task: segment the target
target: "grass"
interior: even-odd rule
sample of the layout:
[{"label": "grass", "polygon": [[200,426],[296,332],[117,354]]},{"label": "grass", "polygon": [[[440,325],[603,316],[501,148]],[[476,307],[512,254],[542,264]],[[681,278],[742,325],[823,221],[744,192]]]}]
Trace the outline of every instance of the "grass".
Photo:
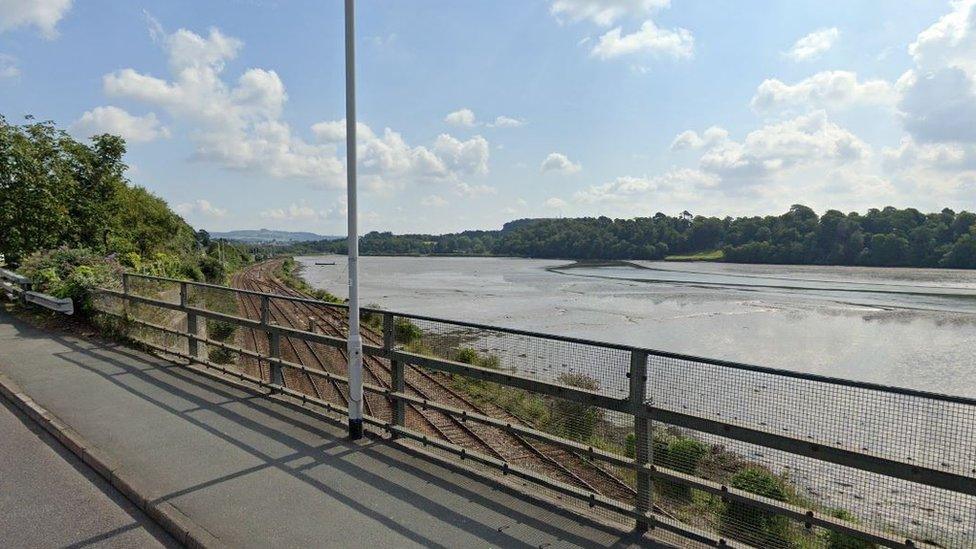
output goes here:
[{"label": "grass", "polygon": [[704,251],[692,254],[674,255],[669,255],[664,258],[665,261],[720,261],[724,259],[724,251],[720,249],[715,250]]}]

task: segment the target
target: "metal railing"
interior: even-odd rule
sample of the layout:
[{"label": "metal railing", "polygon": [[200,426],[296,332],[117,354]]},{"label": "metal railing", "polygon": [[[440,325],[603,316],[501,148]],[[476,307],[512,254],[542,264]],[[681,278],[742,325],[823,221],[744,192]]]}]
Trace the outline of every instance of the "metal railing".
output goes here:
[{"label": "metal railing", "polygon": [[[363,309],[368,329],[365,336],[367,423],[396,438],[422,446],[441,459],[465,461],[487,472],[520,479],[530,491],[604,518],[633,521],[639,529],[659,528],[704,545],[783,547],[976,547],[976,400],[676,354],[656,350],[381,310]],[[101,289],[99,310],[126,319],[134,337],[150,347],[343,415],[345,306],[289,295],[137,275],[124,275],[121,289]],[[209,324],[237,327],[233,338],[212,336]]]},{"label": "metal railing", "polygon": [[32,291],[32,281],[26,277],[5,269],[0,269],[0,289],[9,299],[34,304],[53,311],[68,315],[72,315],[74,311],[73,301],[69,298],[59,298],[43,293]]}]

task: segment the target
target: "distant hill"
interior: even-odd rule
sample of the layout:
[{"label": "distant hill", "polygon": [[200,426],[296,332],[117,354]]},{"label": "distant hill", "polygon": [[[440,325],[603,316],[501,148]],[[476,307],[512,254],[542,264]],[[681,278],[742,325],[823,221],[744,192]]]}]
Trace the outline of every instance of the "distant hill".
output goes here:
[{"label": "distant hill", "polygon": [[321,235],[309,232],[297,232],[263,229],[257,230],[237,230],[225,232],[214,232],[210,233],[211,238],[250,243],[290,243],[340,239],[346,237],[342,236],[335,236]]}]

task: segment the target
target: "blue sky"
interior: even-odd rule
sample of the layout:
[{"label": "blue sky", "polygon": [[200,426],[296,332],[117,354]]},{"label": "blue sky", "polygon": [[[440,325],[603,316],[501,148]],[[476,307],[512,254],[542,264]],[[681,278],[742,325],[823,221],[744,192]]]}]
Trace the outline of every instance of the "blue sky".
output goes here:
[{"label": "blue sky", "polygon": [[[361,0],[357,3],[362,225],[367,230],[443,232],[469,228],[493,228],[519,217],[597,215],[628,217],[687,211],[709,215],[778,214],[794,203],[848,211],[891,205],[927,210],[973,208],[976,192],[976,16],[972,1],[774,2],[631,0],[444,1]],[[341,234],[345,224],[344,192],[342,2],[270,0],[144,1],[0,0],[0,114],[17,123],[26,114],[55,121],[80,138],[108,130],[129,139],[129,179],[166,199],[195,226],[215,230],[264,227]]]}]

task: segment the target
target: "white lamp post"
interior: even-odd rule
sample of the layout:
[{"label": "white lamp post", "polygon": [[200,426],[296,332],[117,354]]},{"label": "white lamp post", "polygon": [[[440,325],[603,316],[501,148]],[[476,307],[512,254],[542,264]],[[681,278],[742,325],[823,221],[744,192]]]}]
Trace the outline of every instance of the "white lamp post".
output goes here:
[{"label": "white lamp post", "polygon": [[362,343],[359,320],[357,193],[356,111],[355,106],[355,29],[354,0],[345,0],[345,58],[346,80],[346,123],[347,167],[348,247],[349,313],[348,361],[349,397],[348,409],[349,419],[349,438],[355,440],[363,437]]}]

